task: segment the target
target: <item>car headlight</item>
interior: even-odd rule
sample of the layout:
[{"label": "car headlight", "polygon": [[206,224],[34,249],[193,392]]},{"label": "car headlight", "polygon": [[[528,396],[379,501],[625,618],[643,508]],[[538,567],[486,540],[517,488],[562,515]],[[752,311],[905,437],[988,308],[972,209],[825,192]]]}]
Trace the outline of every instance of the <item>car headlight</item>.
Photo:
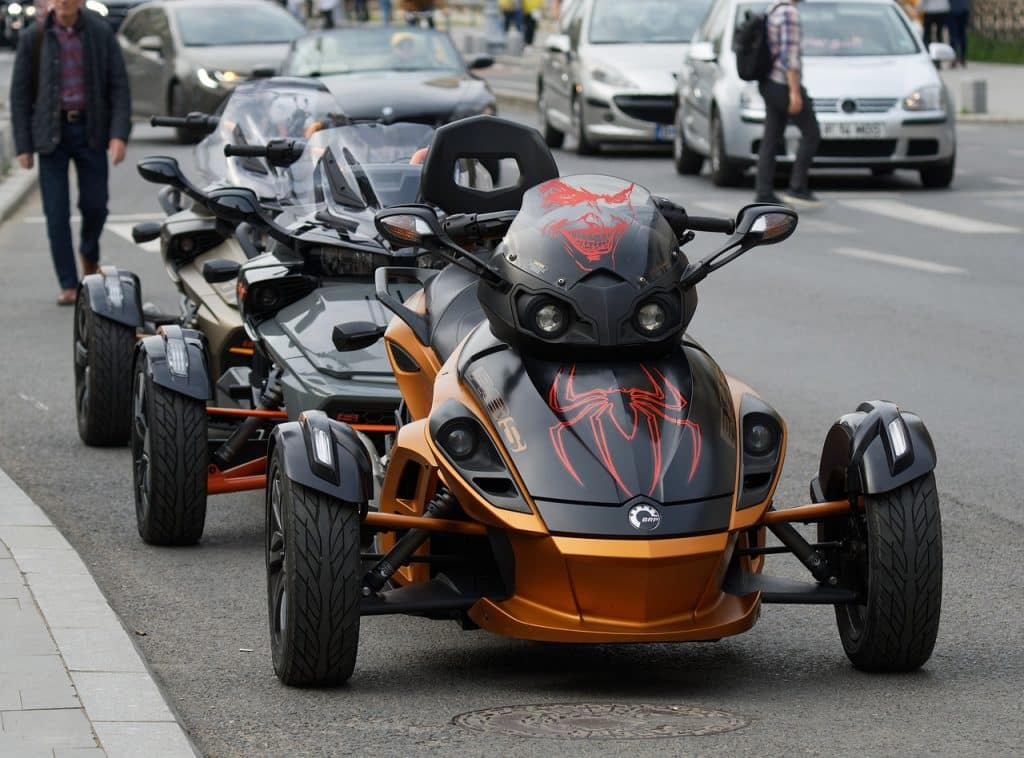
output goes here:
[{"label": "car headlight", "polygon": [[754,88],[744,88],[740,94],[740,106],[744,115],[755,117],[764,117],[766,113],[766,109],[764,101],[759,92]]},{"label": "car headlight", "polygon": [[907,95],[903,100],[903,106],[905,110],[912,111],[927,111],[944,109],[942,89],[938,84],[919,88]]},{"label": "car headlight", "polygon": [[23,6],[19,3],[14,3],[8,4],[7,9],[8,15],[15,16],[21,14],[23,10]]},{"label": "car headlight", "polygon": [[108,7],[103,3],[98,0],[87,0],[85,4],[86,8],[103,17],[105,17],[109,15]]},{"label": "car headlight", "polygon": [[638,87],[635,83],[623,74],[615,69],[605,66],[595,66],[591,71],[591,78],[595,81],[608,86],[632,89]]},{"label": "car headlight", "polygon": [[235,71],[198,68],[196,74],[198,81],[205,87],[209,89],[216,89],[230,87],[242,79],[241,75]]}]

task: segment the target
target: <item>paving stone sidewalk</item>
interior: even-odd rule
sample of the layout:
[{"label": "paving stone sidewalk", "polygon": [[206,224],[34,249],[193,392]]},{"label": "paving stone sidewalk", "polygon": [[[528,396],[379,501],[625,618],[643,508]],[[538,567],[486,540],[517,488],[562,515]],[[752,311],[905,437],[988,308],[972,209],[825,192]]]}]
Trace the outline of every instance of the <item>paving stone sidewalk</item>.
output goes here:
[{"label": "paving stone sidewalk", "polygon": [[0,757],[38,758],[193,758],[197,754],[148,671],[135,646],[81,559],[42,510],[0,469]]}]

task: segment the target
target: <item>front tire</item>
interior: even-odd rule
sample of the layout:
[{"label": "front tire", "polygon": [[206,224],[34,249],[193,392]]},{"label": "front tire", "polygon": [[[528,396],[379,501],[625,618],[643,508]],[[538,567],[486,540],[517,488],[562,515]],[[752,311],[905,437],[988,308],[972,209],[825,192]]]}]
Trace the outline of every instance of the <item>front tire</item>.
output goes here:
[{"label": "front tire", "polygon": [[953,180],[955,173],[955,155],[946,163],[924,167],[920,169],[920,178],[923,186],[930,189],[944,189],[949,187]]},{"label": "front tire", "polygon": [[360,620],[359,605],[363,571],[360,555],[360,506],[343,502],[287,479],[281,464],[281,449],[276,447],[269,462],[266,497],[266,533],[265,546],[270,634],[274,671],[283,683],[294,686],[335,686],[343,684],[351,677],[357,656]]},{"label": "front tire", "polygon": [[551,148],[556,149],[560,148],[564,145],[565,133],[551,126],[547,114],[547,108],[544,97],[544,90],[542,82],[538,87],[538,105],[540,128],[542,134],[546,145]]},{"label": "front tire", "polygon": [[208,448],[206,407],[204,401],[183,395],[158,385],[153,379],[146,350],[139,350],[136,358],[132,388],[131,448],[133,457],[133,476],[138,532],[147,544],[171,546],[190,545],[199,541],[204,529],[207,499]]},{"label": "front tire", "polygon": [[76,302],[74,329],[75,402],[78,431],[81,439],[85,444],[95,446],[113,446],[127,444],[131,421],[130,395],[132,376],[132,357],[136,341],[135,329],[99,316],[92,310],[88,287],[81,287]]},{"label": "front tire", "polygon": [[740,183],[743,173],[742,168],[736,163],[728,158],[725,147],[724,138],[724,131],[718,110],[712,112],[711,129],[711,179],[716,186],[731,187]]},{"label": "front tire", "polygon": [[571,106],[572,114],[573,135],[576,143],[576,151],[578,155],[585,156],[594,155],[598,152],[599,148],[598,144],[592,142],[587,138],[584,119],[582,95],[573,98]]},{"label": "front tire", "polygon": [[677,173],[681,175],[699,175],[703,167],[705,157],[695,152],[686,144],[681,115],[683,110],[677,107],[675,120],[676,132],[673,142],[673,155],[674,163]]},{"label": "front tire", "polygon": [[840,539],[845,545],[839,571],[844,581],[860,588],[862,595],[861,602],[836,606],[836,619],[845,652],[856,668],[866,671],[903,672],[915,670],[927,661],[933,650],[939,626],[942,584],[942,542],[939,502],[933,473],[928,473],[895,490],[879,495],[867,496],[865,512],[849,518],[822,523],[818,534],[824,540]]}]

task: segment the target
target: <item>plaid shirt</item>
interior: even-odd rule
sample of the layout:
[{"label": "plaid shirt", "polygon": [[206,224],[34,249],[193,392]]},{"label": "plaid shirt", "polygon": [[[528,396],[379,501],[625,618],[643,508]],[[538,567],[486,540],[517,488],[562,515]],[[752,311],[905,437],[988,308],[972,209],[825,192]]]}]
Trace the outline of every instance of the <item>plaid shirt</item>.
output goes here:
[{"label": "plaid shirt", "polygon": [[80,24],[76,23],[75,27],[65,28],[55,21],[53,27],[59,43],[60,55],[61,86],[60,90],[62,110],[68,111],[75,110],[84,110],[86,106],[85,74],[83,63],[83,53],[82,40],[79,30]]},{"label": "plaid shirt", "polygon": [[786,71],[800,72],[802,68],[801,52],[802,34],[802,25],[798,10],[792,2],[782,2],[770,9],[767,19],[767,33],[769,49],[773,59],[773,66],[769,79],[775,82],[787,84]]}]

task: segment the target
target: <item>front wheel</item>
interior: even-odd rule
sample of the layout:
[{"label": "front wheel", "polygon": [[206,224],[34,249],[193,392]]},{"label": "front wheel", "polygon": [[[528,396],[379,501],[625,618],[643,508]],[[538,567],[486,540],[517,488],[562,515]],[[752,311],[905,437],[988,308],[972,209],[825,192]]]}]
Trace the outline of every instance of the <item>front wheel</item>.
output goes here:
[{"label": "front wheel", "polygon": [[931,656],[939,627],[942,584],[942,539],[938,496],[933,473],[928,473],[890,492],[866,497],[865,512],[852,517],[822,523],[818,529],[822,541],[839,540],[842,544],[840,571],[843,582],[859,589],[861,597],[857,602],[836,606],[837,624],[845,652],[856,668],[867,671],[905,672],[919,668]]},{"label": "front wheel", "polygon": [[686,143],[681,116],[682,111],[680,107],[676,113],[675,136],[673,142],[673,155],[674,163],[677,173],[681,175],[699,175],[703,167],[704,157],[690,148]]},{"label": "front wheel", "polygon": [[547,112],[547,106],[545,100],[543,83],[538,86],[538,97],[539,125],[546,145],[551,148],[557,149],[562,147],[564,143],[565,133],[551,126]]},{"label": "front wheel", "polygon": [[576,154],[585,156],[597,154],[599,148],[597,144],[590,141],[586,135],[586,127],[584,117],[582,93],[578,96],[573,98],[571,107],[572,113],[572,117],[573,135],[576,142]]},{"label": "front wheel", "polygon": [[269,462],[266,497],[266,531],[265,546],[270,634],[274,671],[283,683],[295,686],[337,686],[351,678],[357,656],[360,620],[359,603],[363,572],[360,556],[360,506],[346,503],[292,481],[286,475],[281,464],[282,450],[276,447]]},{"label": "front wheel", "polygon": [[711,153],[710,157],[712,182],[717,186],[736,186],[742,178],[743,171],[739,164],[729,159],[725,149],[724,130],[720,116],[716,110],[712,115],[711,126]]},{"label": "front wheel", "polygon": [[133,459],[133,477],[138,531],[144,542],[155,545],[189,545],[198,542],[204,530],[207,499],[208,452],[206,407],[204,402],[178,393],[161,386],[154,381],[145,349],[137,353],[132,390],[131,448]]},{"label": "front wheel", "polygon": [[81,439],[86,445],[101,446],[123,445],[128,441],[131,418],[130,390],[132,378],[132,356],[136,341],[135,329],[99,316],[92,310],[88,287],[82,287],[77,298],[74,325],[74,340],[75,400],[78,431]]},{"label": "front wheel", "polygon": [[944,189],[949,187],[953,180],[955,173],[955,155],[946,163],[929,166],[920,169],[920,177],[923,186],[930,189]]}]

